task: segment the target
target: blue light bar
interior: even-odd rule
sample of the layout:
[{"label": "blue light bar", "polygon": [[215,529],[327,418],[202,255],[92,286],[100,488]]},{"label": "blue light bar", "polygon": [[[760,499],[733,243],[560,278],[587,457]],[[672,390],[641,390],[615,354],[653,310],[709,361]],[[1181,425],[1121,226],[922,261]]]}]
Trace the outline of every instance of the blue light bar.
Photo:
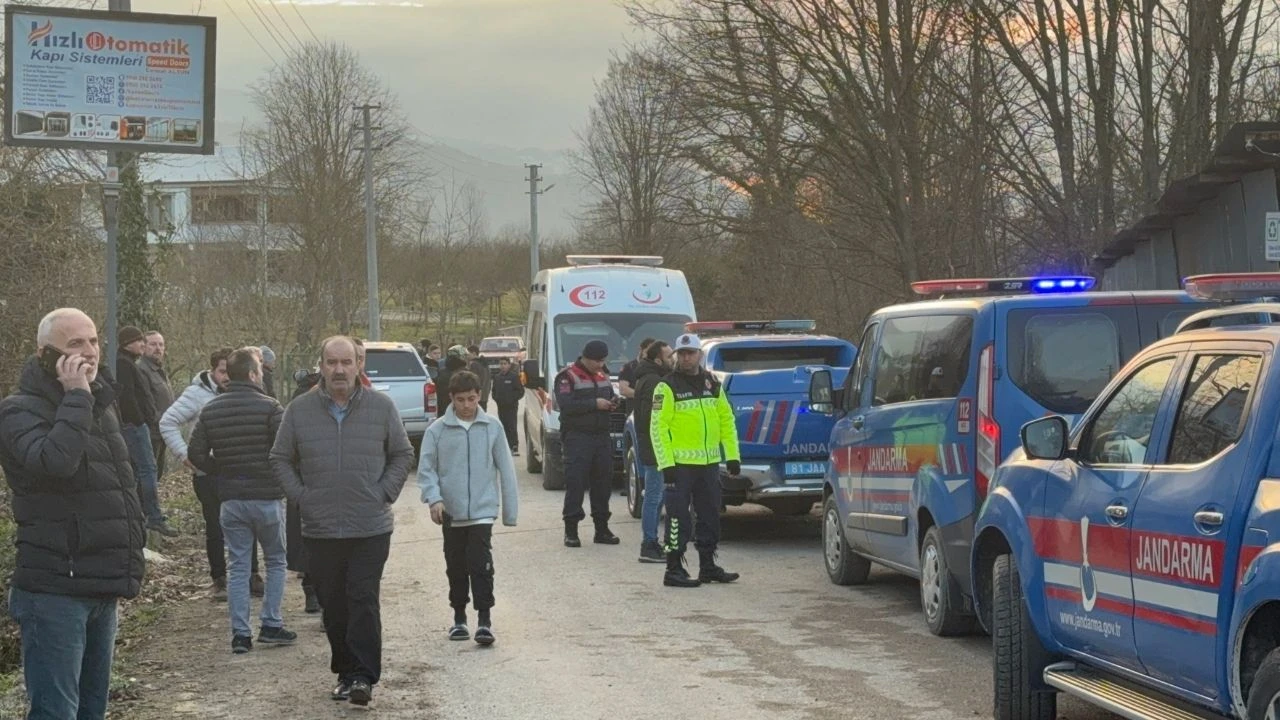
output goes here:
[{"label": "blue light bar", "polygon": [[953,295],[1043,293],[1063,293],[1084,292],[1093,288],[1096,282],[1094,278],[1087,276],[1046,276],[1040,277],[980,279],[942,279],[915,282],[911,284],[912,290],[918,295],[939,297]]},{"label": "blue light bar", "polygon": [[1083,276],[1065,276],[1061,277],[1046,277],[1034,279],[1031,290],[1036,293],[1058,293],[1081,292],[1091,290],[1096,281],[1093,277]]}]

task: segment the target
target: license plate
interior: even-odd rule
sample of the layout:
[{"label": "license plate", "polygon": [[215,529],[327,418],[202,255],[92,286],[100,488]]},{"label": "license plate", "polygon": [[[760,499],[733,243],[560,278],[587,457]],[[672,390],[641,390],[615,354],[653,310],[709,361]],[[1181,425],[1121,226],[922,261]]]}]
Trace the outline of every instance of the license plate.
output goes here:
[{"label": "license plate", "polygon": [[808,462],[785,462],[784,472],[787,478],[810,477],[822,477],[826,475],[827,463],[824,461],[812,461]]}]

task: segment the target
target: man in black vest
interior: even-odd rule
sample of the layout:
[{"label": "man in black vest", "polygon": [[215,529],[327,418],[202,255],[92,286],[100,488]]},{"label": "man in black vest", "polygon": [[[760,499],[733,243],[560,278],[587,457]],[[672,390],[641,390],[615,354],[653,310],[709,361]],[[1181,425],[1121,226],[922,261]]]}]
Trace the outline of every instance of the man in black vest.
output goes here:
[{"label": "man in black vest", "polygon": [[615,394],[604,363],[609,353],[606,342],[593,340],[586,344],[578,360],[555,377],[554,386],[559,413],[564,460],[566,490],[563,509],[565,528],[564,545],[572,548],[581,547],[577,526],[584,517],[583,499],[589,487],[591,512],[595,527],[594,543],[616,545],[621,542],[608,528],[610,513],[608,507],[613,473],[613,448],[610,432],[610,415],[617,407],[620,400]]},{"label": "man in black vest", "polygon": [[37,332],[38,353],[24,364],[17,391],[0,402],[0,464],[11,492],[17,529],[17,555],[9,601],[10,612],[20,627],[26,686],[32,718],[100,719],[105,716],[109,694],[119,598],[134,598],[139,592],[144,573],[145,523],[126,443],[121,434],[112,382],[98,366],[100,360],[96,326],[88,316],[76,309],[62,308],[45,315]]},{"label": "man in black vest", "polygon": [[288,645],[296,641],[296,634],[285,629],[281,612],[287,566],[284,492],[268,460],[283,416],[283,407],[262,388],[263,370],[252,347],[234,351],[226,362],[230,380],[224,392],[204,405],[191,436],[187,457],[194,465],[214,479],[221,504],[220,522],[229,560],[227,585],[232,634],[232,652],[239,655],[252,650],[250,615],[250,567],[256,541],[262,545],[266,574],[259,639],[264,644]]}]

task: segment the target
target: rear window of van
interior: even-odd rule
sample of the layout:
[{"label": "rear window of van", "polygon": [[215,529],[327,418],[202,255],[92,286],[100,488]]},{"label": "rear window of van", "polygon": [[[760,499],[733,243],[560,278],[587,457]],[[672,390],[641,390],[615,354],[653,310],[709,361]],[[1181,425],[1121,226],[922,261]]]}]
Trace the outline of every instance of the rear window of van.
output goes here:
[{"label": "rear window of van", "polygon": [[797,345],[757,347],[723,348],[719,351],[718,369],[728,372],[739,372],[763,370],[782,370],[814,365],[822,365],[836,367],[851,365],[851,358],[842,363],[843,348],[834,346]]},{"label": "rear window of van", "polygon": [[1020,389],[1050,412],[1064,414],[1078,414],[1085,411],[1119,369],[1123,362],[1119,324],[1132,315],[1132,308],[1087,307],[1062,310],[1018,310],[1010,312],[1008,329],[1009,373],[1012,380]]}]

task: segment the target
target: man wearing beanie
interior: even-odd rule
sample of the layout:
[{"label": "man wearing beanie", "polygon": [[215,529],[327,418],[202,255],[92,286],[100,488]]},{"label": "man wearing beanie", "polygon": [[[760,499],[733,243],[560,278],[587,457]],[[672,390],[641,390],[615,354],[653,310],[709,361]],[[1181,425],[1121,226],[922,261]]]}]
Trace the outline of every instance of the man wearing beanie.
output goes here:
[{"label": "man wearing beanie", "polygon": [[610,415],[617,407],[619,399],[615,394],[604,364],[610,352],[603,341],[593,340],[587,343],[577,361],[556,376],[554,385],[559,412],[564,458],[566,488],[563,511],[565,530],[564,545],[572,548],[581,547],[577,526],[585,516],[583,509],[584,494],[589,490],[592,517],[595,527],[594,543],[616,545],[621,541],[609,531],[608,524],[613,465],[613,448],[610,433]]},{"label": "man wearing beanie", "polygon": [[273,350],[269,346],[263,345],[258,349],[261,356],[262,372],[262,385],[267,395],[273,398],[277,397],[274,385],[274,371],[277,359]]},{"label": "man wearing beanie", "polygon": [[149,428],[158,424],[157,408],[148,383],[137,364],[146,347],[145,334],[136,326],[125,326],[118,331],[117,378],[121,432],[128,448],[148,528],[171,538],[179,534],[168,525],[159,506],[157,466]]}]

